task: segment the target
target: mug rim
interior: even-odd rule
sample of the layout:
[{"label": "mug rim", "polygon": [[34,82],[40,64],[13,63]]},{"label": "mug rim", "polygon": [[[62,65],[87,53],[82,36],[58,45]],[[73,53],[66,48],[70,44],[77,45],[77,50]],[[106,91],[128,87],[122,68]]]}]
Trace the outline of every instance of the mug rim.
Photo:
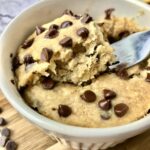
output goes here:
[{"label": "mug rim", "polygon": [[[80,137],[92,138],[93,137],[99,137],[108,138],[114,136],[112,137],[117,137],[121,135],[127,134],[145,128],[149,128],[150,126],[150,115],[142,118],[138,120],[124,125],[112,127],[104,128],[93,128],[81,127],[64,124],[60,122],[55,121],[42,115],[41,115],[33,110],[26,104],[21,101],[22,100],[21,95],[19,98],[15,92],[10,92],[10,87],[8,82],[10,82],[5,79],[5,76],[3,70],[3,66],[1,62],[0,65],[0,87],[2,91],[7,99],[17,111],[18,111],[24,116],[36,124],[47,130],[56,132],[56,133],[65,135],[69,136]],[[13,19],[5,29],[0,38],[0,43],[2,42],[4,38],[6,33],[11,26],[15,21],[16,20],[22,16],[28,11],[37,7],[43,3],[45,3],[48,1],[41,1],[32,5],[26,9],[18,16]],[[150,7],[143,3],[139,1],[135,0],[129,1],[131,0],[125,0],[126,2],[131,3],[132,3],[150,11]],[[21,99],[19,103],[14,99]],[[2,57],[1,54],[2,49],[0,52],[0,57]]]}]

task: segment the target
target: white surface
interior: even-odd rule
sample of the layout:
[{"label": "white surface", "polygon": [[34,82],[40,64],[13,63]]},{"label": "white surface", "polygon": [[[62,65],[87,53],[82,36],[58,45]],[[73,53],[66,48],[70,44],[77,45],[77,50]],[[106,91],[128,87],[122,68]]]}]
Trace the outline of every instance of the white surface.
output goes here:
[{"label": "white surface", "polygon": [[21,10],[22,12],[22,10],[35,2],[39,1],[37,0],[0,0],[0,34],[4,29],[5,27],[14,17],[18,15]]},{"label": "white surface", "polygon": [[116,8],[115,15],[120,15],[136,17],[140,10],[145,10],[145,15],[137,18],[138,22],[143,25],[150,25],[150,9],[148,6],[141,3],[134,3],[135,0],[129,1],[131,0],[81,0],[72,1],[68,0],[51,0],[49,1],[44,1],[30,8],[23,13],[18,17],[7,27],[0,40],[0,85],[3,92],[9,101],[18,111],[32,122],[44,129],[48,133],[52,132],[59,136],[64,138],[68,140],[74,141],[78,143],[80,142],[84,143],[84,145],[88,144],[97,143],[96,147],[101,146],[105,148],[118,143],[126,139],[141,133],[150,127],[150,116],[148,116],[135,122],[122,126],[104,129],[100,128],[96,129],[97,128],[83,128],[66,125],[56,122],[45,117],[35,112],[29,107],[25,104],[15,88],[11,83],[10,80],[13,76],[12,71],[11,73],[10,53],[15,53],[16,49],[28,34],[34,29],[35,25],[44,23],[61,15],[64,9],[68,8],[72,9],[76,13],[83,13],[87,11],[96,18],[100,18],[100,14],[104,14],[104,10],[108,8],[112,7]]}]

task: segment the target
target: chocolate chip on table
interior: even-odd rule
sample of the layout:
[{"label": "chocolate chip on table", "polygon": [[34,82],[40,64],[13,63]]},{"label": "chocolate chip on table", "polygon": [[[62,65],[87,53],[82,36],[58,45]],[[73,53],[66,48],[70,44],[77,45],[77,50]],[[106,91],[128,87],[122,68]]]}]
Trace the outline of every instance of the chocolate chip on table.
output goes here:
[{"label": "chocolate chip on table", "polygon": [[108,112],[104,112],[100,115],[101,119],[105,120],[109,120],[111,117],[111,116]]},{"label": "chocolate chip on table", "polygon": [[17,144],[12,140],[8,140],[6,144],[6,150],[16,150],[17,148]]},{"label": "chocolate chip on table", "polygon": [[62,47],[66,47],[67,48],[72,47],[73,43],[72,38],[68,37],[66,37],[59,42],[59,43]]},{"label": "chocolate chip on table", "polygon": [[60,117],[67,117],[71,115],[72,111],[72,110],[69,106],[65,105],[59,105],[58,109],[58,113]]},{"label": "chocolate chip on table", "polygon": [[83,100],[89,103],[94,102],[96,100],[96,96],[94,92],[90,90],[85,91],[82,95],[79,96],[83,99]]},{"label": "chocolate chip on table", "polygon": [[0,136],[0,146],[4,147],[8,139],[8,138],[4,136]]},{"label": "chocolate chip on table", "polygon": [[11,133],[10,129],[6,128],[3,128],[1,131],[1,135],[9,138],[10,137],[10,133]]},{"label": "chocolate chip on table", "polygon": [[29,40],[27,40],[22,44],[22,48],[25,49],[29,48],[33,43],[34,42],[34,38],[33,38]]},{"label": "chocolate chip on table", "polygon": [[53,53],[53,51],[52,50],[47,48],[43,48],[41,54],[41,60],[44,61],[49,62],[52,57]]},{"label": "chocolate chip on table", "polygon": [[105,11],[105,19],[111,19],[112,12],[116,10],[114,8],[110,8],[106,10]]},{"label": "chocolate chip on table", "polygon": [[128,112],[129,108],[126,104],[122,103],[120,103],[114,106],[114,111],[117,117],[122,117]]},{"label": "chocolate chip on table", "polygon": [[74,16],[73,12],[71,10],[67,9],[66,9],[63,14],[70,15],[70,16]]},{"label": "chocolate chip on table", "polygon": [[49,77],[44,77],[44,78],[41,83],[43,88],[46,89],[53,89],[55,85],[55,81],[54,81]]},{"label": "chocolate chip on table", "polygon": [[3,126],[7,124],[5,119],[1,117],[0,118],[0,126]]},{"label": "chocolate chip on table", "polygon": [[83,39],[87,38],[89,34],[89,30],[87,28],[83,27],[77,30],[77,35],[83,38]]},{"label": "chocolate chip on table", "polygon": [[20,65],[19,57],[17,56],[15,56],[12,60],[12,70],[15,71]]},{"label": "chocolate chip on table", "polygon": [[36,35],[40,35],[42,33],[46,30],[45,28],[40,26],[36,26]]},{"label": "chocolate chip on table", "polygon": [[50,29],[54,29],[58,30],[59,28],[59,26],[55,24],[53,24],[48,28]]},{"label": "chocolate chip on table", "polygon": [[129,79],[129,76],[126,68],[126,64],[120,64],[120,66],[119,64],[115,70],[116,74],[116,75],[120,77],[122,79],[126,79],[124,80]]},{"label": "chocolate chip on table", "polygon": [[52,29],[48,29],[50,30],[46,33],[45,38],[53,39],[53,38],[57,37],[59,33],[58,30],[57,30],[53,28],[54,29],[50,28]]},{"label": "chocolate chip on table", "polygon": [[66,28],[73,25],[74,24],[70,21],[65,21],[59,26],[62,28]]},{"label": "chocolate chip on table", "polygon": [[103,92],[105,100],[106,99],[112,99],[116,97],[116,93],[113,91],[108,89],[104,89]]},{"label": "chocolate chip on table", "polygon": [[147,73],[147,76],[145,80],[146,82],[150,82],[150,73]]},{"label": "chocolate chip on table", "polygon": [[110,110],[112,106],[111,101],[112,100],[106,99],[108,100],[103,99],[105,100],[100,100],[98,103],[98,105],[101,109],[106,111]]},{"label": "chocolate chip on table", "polygon": [[92,21],[93,20],[91,16],[88,15],[90,14],[84,14],[82,19],[81,20],[82,23],[86,24]]},{"label": "chocolate chip on table", "polygon": [[33,58],[30,54],[27,54],[24,58],[24,63],[27,65],[31,64],[35,62]]}]

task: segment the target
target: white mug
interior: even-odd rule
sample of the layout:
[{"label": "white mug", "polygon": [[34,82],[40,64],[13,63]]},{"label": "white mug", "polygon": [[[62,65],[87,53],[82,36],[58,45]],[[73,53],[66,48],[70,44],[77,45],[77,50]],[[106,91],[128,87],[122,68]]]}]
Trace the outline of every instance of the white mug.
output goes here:
[{"label": "white mug", "polygon": [[134,17],[138,15],[139,11],[143,10],[144,14],[136,18],[139,24],[146,26],[150,26],[150,7],[143,3],[133,0],[48,0],[46,1],[42,1],[32,6],[24,11],[11,22],[5,30],[1,36],[0,43],[0,87],[7,99],[13,106],[20,113],[34,124],[44,130],[48,134],[58,140],[64,141],[71,145],[74,149],[91,150],[105,149],[109,147],[113,146],[125,140],[141,133],[150,128],[150,116],[147,116],[137,121],[124,125],[116,127],[102,128],[89,128],[77,127],[63,124],[49,119],[39,114],[33,110],[27,105],[19,94],[14,85],[9,81],[13,78],[13,74],[11,70],[11,62],[10,53],[14,54],[17,48],[22,42],[34,29],[36,25],[43,24],[61,15],[65,9],[71,9],[74,13],[82,14],[86,11],[87,12],[96,19],[104,16],[104,10],[111,8],[116,8],[115,15],[120,16]]}]

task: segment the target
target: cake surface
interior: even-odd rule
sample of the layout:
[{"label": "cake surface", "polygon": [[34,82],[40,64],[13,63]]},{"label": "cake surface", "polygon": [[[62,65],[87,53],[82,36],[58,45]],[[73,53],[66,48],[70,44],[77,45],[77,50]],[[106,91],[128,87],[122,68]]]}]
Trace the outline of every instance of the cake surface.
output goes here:
[{"label": "cake surface", "polygon": [[120,65],[115,71],[110,71],[107,67],[116,61],[111,44],[129,35],[142,30],[132,19],[121,17],[110,16],[97,21],[93,21],[93,18],[87,14],[82,16],[74,15],[71,11],[67,10],[65,14],[51,22],[41,26],[37,26],[35,32],[18,48],[17,53],[13,61],[13,66],[16,78],[17,87],[28,105],[35,109],[41,114],[51,119],[70,125],[93,128],[106,127],[111,127],[126,124],[137,120],[147,115],[150,107],[150,96],[149,92],[150,86],[150,61],[149,59],[127,70],[124,65]]}]

